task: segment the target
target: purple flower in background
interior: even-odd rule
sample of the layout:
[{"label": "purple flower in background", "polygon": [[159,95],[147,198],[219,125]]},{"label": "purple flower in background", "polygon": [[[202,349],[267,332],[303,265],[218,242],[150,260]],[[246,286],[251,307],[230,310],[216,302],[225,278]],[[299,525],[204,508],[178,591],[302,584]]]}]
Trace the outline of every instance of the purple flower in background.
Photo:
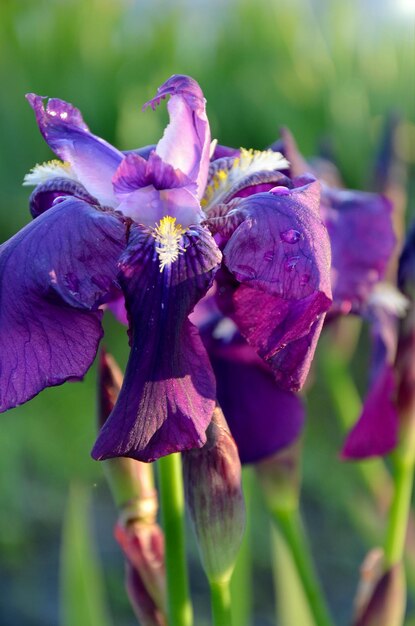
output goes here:
[{"label": "purple flower in background", "polygon": [[36,185],[29,202],[34,221],[0,248],[0,282],[1,294],[0,407],[2,411],[27,401],[45,387],[82,378],[93,361],[102,335],[101,319],[104,307],[110,307],[122,320],[127,312],[131,351],[119,397],[96,442],[92,455],[98,459],[126,455],[147,462],[169,453],[203,445],[216,400],[215,376],[197,329],[187,317],[210,288],[223,255],[222,269],[217,275],[218,302],[222,310],[237,325],[252,354],[257,353],[282,388],[299,389],[305,380],[325,315],[331,303],[329,239],[319,215],[319,185],[312,176],[290,180],[278,171],[289,164],[278,153],[240,150],[236,156],[222,148],[219,158],[209,165],[211,141],[203,94],[197,82],[186,76],[173,76],[159,89],[155,98],[148,103],[152,108],[168,96],[169,124],[157,146],[123,153],[90,132],[77,108],[56,98],[48,101],[32,94],[28,97],[43,136],[60,160],[35,167],[24,182]]}]

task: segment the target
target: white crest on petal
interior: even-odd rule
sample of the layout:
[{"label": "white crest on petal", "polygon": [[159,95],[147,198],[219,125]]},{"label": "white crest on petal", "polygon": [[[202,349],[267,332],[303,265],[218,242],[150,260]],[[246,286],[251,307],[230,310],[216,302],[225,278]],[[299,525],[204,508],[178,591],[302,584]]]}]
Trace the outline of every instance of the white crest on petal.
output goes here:
[{"label": "white crest on petal", "polygon": [[[235,158],[229,167],[216,169],[208,183],[204,196],[201,203],[205,213],[214,205],[221,203],[226,195],[231,191],[232,187],[239,184],[243,179],[260,172],[271,172],[277,170],[286,169],[290,166],[288,162],[281,153],[271,151],[247,150],[241,147],[240,156]],[[220,163],[220,161],[216,161],[212,165],[216,163]]]},{"label": "white crest on petal", "polygon": [[69,163],[60,161],[56,159],[50,161],[39,164],[32,168],[29,173],[25,175],[23,182],[23,186],[36,186],[49,180],[56,178],[66,178],[74,180],[78,180]]},{"label": "white crest on petal", "polygon": [[393,284],[385,282],[379,282],[374,288],[369,297],[368,302],[369,307],[380,308],[393,315],[400,317],[404,317],[409,307],[409,301]]}]

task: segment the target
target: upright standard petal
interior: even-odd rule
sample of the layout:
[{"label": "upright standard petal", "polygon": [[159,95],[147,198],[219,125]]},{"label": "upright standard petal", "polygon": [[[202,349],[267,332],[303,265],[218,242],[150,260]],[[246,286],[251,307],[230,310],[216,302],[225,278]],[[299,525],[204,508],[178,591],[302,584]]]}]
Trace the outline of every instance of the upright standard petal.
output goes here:
[{"label": "upright standard petal", "polygon": [[34,94],[28,94],[26,97],[35,113],[39,128],[46,142],[59,158],[69,163],[78,180],[82,183],[90,194],[98,199],[102,205],[115,207],[116,201],[113,192],[111,179],[124,155],[104,140],[90,133],[88,127],[85,123],[79,110],[72,105],[59,99],[53,98],[48,100],[45,108],[43,98]]},{"label": "upright standard petal", "polygon": [[202,196],[206,185],[209,164],[211,139],[209,123],[206,115],[205,106],[206,102],[200,87],[194,79],[183,75],[173,75],[158,89],[157,94],[152,100],[145,104],[144,108],[150,105],[154,109],[161,101],[169,95],[168,110],[170,117],[170,122],[156,148],[157,154],[166,162],[185,173],[192,181],[197,183],[198,194],[199,200]]},{"label": "upright standard petal", "polygon": [[198,225],[183,234],[180,256],[160,271],[155,241],[155,233],[135,224],[131,230],[129,246],[121,261],[120,282],[124,292],[130,321],[131,351],[122,388],[116,406],[101,431],[92,453],[94,458],[103,459],[118,456],[128,456],[145,462],[173,452],[202,446],[205,441],[205,431],[213,413],[216,397],[214,376],[206,353],[197,330],[187,317],[209,288],[221,257],[219,250],[209,232]]},{"label": "upright standard petal", "polygon": [[41,215],[0,247],[0,411],[5,410],[25,402],[46,387],[60,384],[69,378],[81,379],[93,361],[102,332],[100,320],[103,313],[97,307],[105,300],[115,278],[117,260],[125,246],[125,225],[111,214],[99,211],[78,199],[67,199]]},{"label": "upright standard petal", "polygon": [[224,249],[225,264],[235,281],[226,283],[218,290],[224,312],[233,318],[245,339],[270,366],[277,380],[282,387],[293,390],[299,389],[305,381],[325,315],[331,304],[330,269],[330,246],[327,231],[319,217],[319,184],[315,181],[291,189],[278,187],[274,193],[261,193],[241,200],[233,211],[244,216],[244,220],[235,230]]}]

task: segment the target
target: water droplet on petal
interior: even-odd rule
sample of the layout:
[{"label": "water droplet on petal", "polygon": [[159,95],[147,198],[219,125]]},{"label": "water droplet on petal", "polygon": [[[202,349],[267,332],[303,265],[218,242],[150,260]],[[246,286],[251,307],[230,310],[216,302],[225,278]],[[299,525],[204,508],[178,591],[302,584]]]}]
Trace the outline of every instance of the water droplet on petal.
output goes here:
[{"label": "water droplet on petal", "polygon": [[271,249],[270,251],[265,252],[264,256],[264,260],[268,261],[269,262],[273,261],[274,257],[274,253]]},{"label": "water droplet on petal", "polygon": [[295,256],[291,257],[285,261],[285,269],[290,272],[295,268],[300,258],[299,256]]},{"label": "water droplet on petal", "polygon": [[293,229],[290,229],[280,233],[281,239],[285,242],[291,244],[293,244],[299,241],[301,237],[301,233],[297,230]]},{"label": "water droplet on petal", "polygon": [[306,273],[302,275],[300,279],[300,285],[304,286],[307,285],[310,280],[310,274]]},{"label": "water droplet on petal", "polygon": [[251,266],[243,265],[240,265],[236,266],[235,270],[244,277],[250,279],[255,279],[256,277],[256,271]]},{"label": "water droplet on petal", "polygon": [[288,195],[291,193],[289,189],[285,186],[276,186],[270,190],[270,193],[272,193],[275,195]]}]

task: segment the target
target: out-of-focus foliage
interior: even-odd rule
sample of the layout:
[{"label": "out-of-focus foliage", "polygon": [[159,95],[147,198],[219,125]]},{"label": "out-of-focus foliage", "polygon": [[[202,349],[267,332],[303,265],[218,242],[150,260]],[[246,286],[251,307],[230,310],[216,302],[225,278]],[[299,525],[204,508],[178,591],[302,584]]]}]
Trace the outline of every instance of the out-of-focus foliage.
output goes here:
[{"label": "out-of-focus foliage", "polygon": [[[349,186],[364,187],[370,178],[372,161],[386,115],[396,108],[405,120],[401,155],[413,165],[415,140],[413,67],[415,55],[412,18],[400,12],[395,0],[351,0],[343,3],[330,0],[226,0],[168,2],[159,0],[2,0],[0,7],[0,140],[0,232],[3,241],[30,219],[27,208],[28,190],[20,187],[24,174],[36,163],[52,157],[41,137],[23,94],[31,91],[68,100],[80,108],[92,130],[123,149],[133,148],[157,141],[165,125],[166,111],[141,112],[141,105],[153,95],[157,87],[172,73],[189,73],[199,81],[207,98],[213,137],[228,145],[263,148],[277,137],[279,125],[289,125],[306,156],[322,150],[334,155]],[[73,477],[91,486],[103,483],[99,465],[88,458],[95,434],[95,374],[93,370],[83,383],[47,390],[27,405],[0,416],[0,623],[37,625],[58,624],[57,583],[59,535],[68,483]],[[310,520],[320,533],[313,539],[331,599],[342,622],[346,623],[357,563],[364,550],[351,537],[347,500],[359,497],[355,468],[339,464],[337,456],[341,439],[320,383],[313,392],[306,448],[305,499]],[[121,559],[112,564],[116,549],[111,542],[111,515],[106,515],[97,532],[105,546],[106,584],[118,625],[133,623],[122,588]],[[107,345],[121,363],[126,361],[127,333],[109,318]],[[267,549],[262,538],[255,555],[259,582],[269,578]],[[271,592],[271,582],[258,589],[259,601],[264,588]],[[272,606],[268,606],[268,619],[272,619]]]}]

